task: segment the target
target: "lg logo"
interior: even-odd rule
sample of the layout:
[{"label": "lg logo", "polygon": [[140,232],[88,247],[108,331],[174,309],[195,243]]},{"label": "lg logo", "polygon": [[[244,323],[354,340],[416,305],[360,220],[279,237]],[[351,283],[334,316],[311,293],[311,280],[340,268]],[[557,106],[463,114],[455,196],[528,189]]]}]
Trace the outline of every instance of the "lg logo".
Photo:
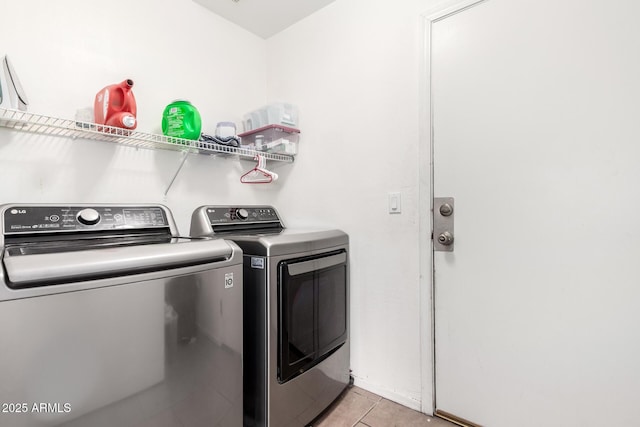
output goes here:
[{"label": "lg logo", "polygon": [[25,214],[26,212],[26,210],[24,209],[13,209],[9,212],[14,215],[19,214]]},{"label": "lg logo", "polygon": [[232,288],[234,284],[233,281],[233,273],[226,273],[225,276],[225,289]]}]

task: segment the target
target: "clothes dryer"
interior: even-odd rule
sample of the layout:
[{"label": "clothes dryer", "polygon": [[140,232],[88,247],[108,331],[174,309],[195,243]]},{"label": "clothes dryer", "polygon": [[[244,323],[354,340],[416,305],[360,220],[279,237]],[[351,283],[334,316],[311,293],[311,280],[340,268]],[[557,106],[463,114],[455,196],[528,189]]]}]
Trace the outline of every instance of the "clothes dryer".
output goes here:
[{"label": "clothes dryer", "polygon": [[270,206],[201,206],[192,215],[191,232],[192,236],[217,236],[234,241],[244,252],[244,341],[245,357],[244,380],[244,426],[297,427],[305,426],[314,419],[338,397],[350,382],[349,357],[349,290],[348,235],[339,230],[290,229],[285,227],[276,210]]}]

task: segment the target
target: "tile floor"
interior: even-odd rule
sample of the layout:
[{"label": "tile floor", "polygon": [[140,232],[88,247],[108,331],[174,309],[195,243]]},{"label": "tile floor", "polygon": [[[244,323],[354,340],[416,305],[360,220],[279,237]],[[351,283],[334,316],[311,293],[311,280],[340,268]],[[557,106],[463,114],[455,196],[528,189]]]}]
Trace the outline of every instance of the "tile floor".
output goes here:
[{"label": "tile floor", "polygon": [[456,425],[441,419],[429,416],[395,403],[356,386],[350,386],[325,413],[310,425],[314,427],[457,427]]}]

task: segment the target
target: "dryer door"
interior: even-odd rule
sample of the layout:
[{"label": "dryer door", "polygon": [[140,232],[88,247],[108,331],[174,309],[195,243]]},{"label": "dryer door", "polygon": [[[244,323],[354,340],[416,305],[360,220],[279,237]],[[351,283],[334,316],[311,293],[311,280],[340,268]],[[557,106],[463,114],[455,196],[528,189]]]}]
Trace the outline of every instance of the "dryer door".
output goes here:
[{"label": "dryer door", "polygon": [[347,256],[346,251],[342,250],[312,256],[279,262],[278,279],[278,382],[283,383],[313,367],[342,345],[347,340]]}]

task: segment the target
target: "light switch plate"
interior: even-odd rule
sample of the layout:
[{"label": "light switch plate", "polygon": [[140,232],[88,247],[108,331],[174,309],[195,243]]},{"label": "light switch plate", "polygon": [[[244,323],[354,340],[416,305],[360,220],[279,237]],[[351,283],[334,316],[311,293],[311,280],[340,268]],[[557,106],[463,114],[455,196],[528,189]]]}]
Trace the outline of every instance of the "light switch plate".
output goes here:
[{"label": "light switch plate", "polygon": [[397,214],[401,213],[402,209],[401,202],[401,193],[389,193],[388,196],[388,208],[389,214]]}]

